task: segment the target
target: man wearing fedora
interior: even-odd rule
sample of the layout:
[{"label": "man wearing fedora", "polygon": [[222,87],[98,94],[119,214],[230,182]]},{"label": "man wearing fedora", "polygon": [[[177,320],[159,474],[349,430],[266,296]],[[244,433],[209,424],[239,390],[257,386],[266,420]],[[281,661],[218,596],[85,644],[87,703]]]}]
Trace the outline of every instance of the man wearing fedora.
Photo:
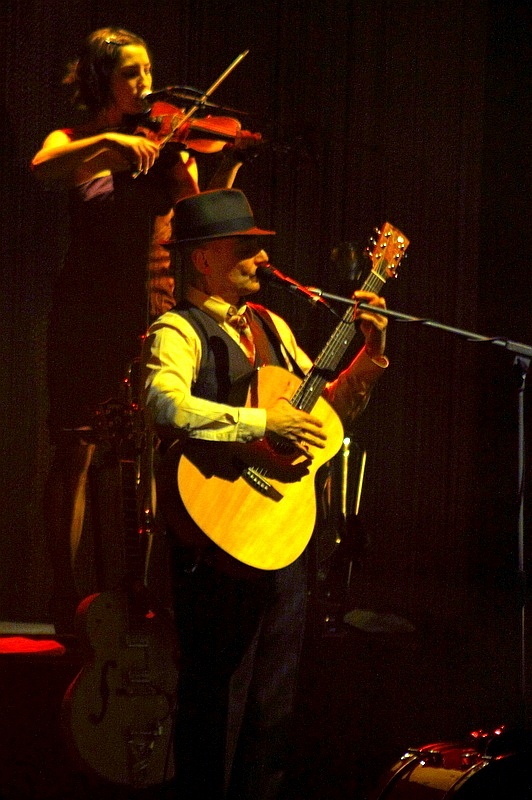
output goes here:
[{"label": "man wearing fedora", "polygon": [[[306,550],[281,568],[262,568],[212,540],[208,531],[200,531],[187,512],[187,501],[179,496],[175,467],[188,443],[204,447],[208,464],[216,443],[231,447],[262,441],[269,436],[288,443],[299,457],[290,480],[296,482],[307,474],[314,454],[326,447],[328,430],[320,414],[297,409],[282,392],[262,406],[232,398],[232,390],[265,365],[279,367],[302,379],[313,363],[298,345],[287,323],[274,313],[246,300],[261,288],[257,268],[269,264],[264,242],[275,232],[258,228],[245,195],[237,189],[207,191],[180,201],[175,208],[175,240],[181,256],[185,299],[150,326],[143,353],[146,409],[162,444],[158,494],[167,526],[174,535],[173,580],[176,623],[180,641],[179,697],[175,739],[176,799],[208,798],[212,800],[274,800],[283,796],[282,788],[305,617],[306,591]],[[322,393],[344,422],[351,422],[366,406],[372,387],[388,363],[384,353],[387,320],[378,310],[385,307],[384,300],[371,292],[355,292],[355,297],[376,309],[355,311],[366,343],[347,368]],[[267,530],[271,520],[259,514],[251,521],[255,530]],[[216,516],[217,493],[207,505]],[[221,484],[231,492],[236,485],[228,479]]]}]

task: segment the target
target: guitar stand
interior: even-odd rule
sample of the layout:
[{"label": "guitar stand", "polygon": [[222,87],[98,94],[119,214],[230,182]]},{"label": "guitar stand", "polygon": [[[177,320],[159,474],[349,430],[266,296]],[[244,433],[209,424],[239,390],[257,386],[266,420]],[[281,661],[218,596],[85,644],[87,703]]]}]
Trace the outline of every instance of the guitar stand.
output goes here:
[{"label": "guitar stand", "polygon": [[340,522],[336,528],[335,551],[325,562],[317,562],[315,570],[315,590],[316,612],[321,628],[321,635],[328,637],[345,635],[349,630],[345,623],[349,604],[350,591],[353,575],[362,569],[363,550],[365,549],[365,541],[360,519],[352,515],[344,523]]},{"label": "guitar stand", "polygon": [[341,449],[319,473],[318,505],[321,510],[313,539],[315,565],[314,570],[314,580],[315,616],[320,624],[319,633],[326,637],[336,637],[346,635],[352,627],[368,633],[384,633],[411,632],[415,629],[410,621],[392,614],[384,614],[368,608],[352,608],[351,587],[353,576],[363,576],[364,562],[370,543],[359,512],[367,454],[348,435],[344,438]]},{"label": "guitar stand", "polygon": [[317,492],[318,510],[316,528],[312,539],[313,571],[313,588],[315,603],[315,614],[319,621],[321,636],[339,636],[348,632],[342,622],[347,606],[353,571],[361,567],[367,544],[358,513],[364,474],[366,453],[346,435],[338,453],[317,473]]}]

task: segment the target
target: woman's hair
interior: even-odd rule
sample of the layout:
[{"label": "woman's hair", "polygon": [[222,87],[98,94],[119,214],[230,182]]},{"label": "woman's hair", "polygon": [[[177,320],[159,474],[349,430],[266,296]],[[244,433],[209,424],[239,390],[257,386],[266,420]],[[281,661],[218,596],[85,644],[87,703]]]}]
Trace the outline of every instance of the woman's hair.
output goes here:
[{"label": "woman's hair", "polygon": [[114,70],[120,59],[120,50],[122,46],[129,45],[141,46],[148,50],[146,43],[142,38],[124,29],[110,27],[97,30],[90,34],[85,41],[77,59],[68,65],[66,75],[62,83],[74,85],[73,103],[78,107],[87,109],[91,114],[95,113],[109,105],[112,99],[111,88],[111,78]]}]

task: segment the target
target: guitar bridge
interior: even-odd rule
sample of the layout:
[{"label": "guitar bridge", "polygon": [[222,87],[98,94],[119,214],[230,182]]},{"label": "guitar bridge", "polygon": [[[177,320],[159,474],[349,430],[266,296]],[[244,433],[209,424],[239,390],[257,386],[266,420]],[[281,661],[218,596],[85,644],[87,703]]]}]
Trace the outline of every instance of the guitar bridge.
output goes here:
[{"label": "guitar bridge", "polygon": [[283,495],[273,486],[258,472],[252,468],[248,467],[241,473],[241,477],[254,489],[263,495],[277,502],[283,498]]}]

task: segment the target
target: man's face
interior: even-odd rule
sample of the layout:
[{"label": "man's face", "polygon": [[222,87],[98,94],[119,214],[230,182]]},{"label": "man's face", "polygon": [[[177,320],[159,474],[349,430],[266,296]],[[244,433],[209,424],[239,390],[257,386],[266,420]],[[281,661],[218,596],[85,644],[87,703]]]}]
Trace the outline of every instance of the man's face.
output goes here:
[{"label": "man's face", "polygon": [[263,250],[259,237],[249,236],[236,236],[213,240],[206,243],[196,250],[195,264],[203,279],[203,287],[207,294],[219,297],[231,304],[238,304],[239,299],[256,292],[260,289],[260,284],[256,274],[257,265],[268,263],[268,254]]}]

